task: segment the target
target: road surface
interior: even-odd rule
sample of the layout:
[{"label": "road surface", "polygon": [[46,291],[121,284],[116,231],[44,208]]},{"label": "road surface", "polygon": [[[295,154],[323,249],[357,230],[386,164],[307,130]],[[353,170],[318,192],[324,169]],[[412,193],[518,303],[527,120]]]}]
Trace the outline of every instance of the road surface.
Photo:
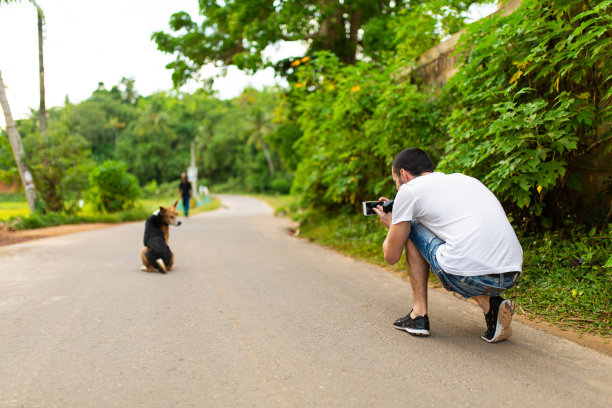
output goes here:
[{"label": "road surface", "polygon": [[272,209],[251,197],[221,196],[226,208],[188,218],[182,226],[171,229],[170,243],[176,255],[175,269],[167,275],[140,272],[139,256],[144,226],[142,222],[0,247],[0,407],[409,407],[407,406],[612,407],[612,358],[515,322],[513,336],[506,342],[491,345],[479,339],[485,323],[478,307],[437,290],[430,291],[431,337],[421,339],[394,329],[391,322],[409,312],[412,292],[407,282],[384,269],[354,260],[287,234],[288,220],[272,216]]}]

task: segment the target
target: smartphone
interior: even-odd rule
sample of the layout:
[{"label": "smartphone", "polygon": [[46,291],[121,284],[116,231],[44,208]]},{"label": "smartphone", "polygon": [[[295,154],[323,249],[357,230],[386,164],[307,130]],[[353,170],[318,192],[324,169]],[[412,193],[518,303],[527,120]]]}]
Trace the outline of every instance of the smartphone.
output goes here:
[{"label": "smartphone", "polygon": [[381,201],[364,201],[366,202],[362,202],[363,213],[365,216],[376,215],[377,215],[374,211],[374,210],[378,205],[382,205],[384,203]]}]

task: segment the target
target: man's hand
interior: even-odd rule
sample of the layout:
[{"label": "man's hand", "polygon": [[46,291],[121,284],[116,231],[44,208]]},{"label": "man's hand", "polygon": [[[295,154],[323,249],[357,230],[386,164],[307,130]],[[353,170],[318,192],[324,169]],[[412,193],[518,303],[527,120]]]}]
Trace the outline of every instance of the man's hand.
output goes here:
[{"label": "man's hand", "polygon": [[[378,215],[381,222],[385,227],[389,228],[391,224],[392,220],[392,214],[390,213],[385,213],[383,212],[383,208],[380,204],[372,210]],[[383,201],[384,202],[389,201],[389,199],[385,197],[381,197],[377,200],[379,201]]]}]

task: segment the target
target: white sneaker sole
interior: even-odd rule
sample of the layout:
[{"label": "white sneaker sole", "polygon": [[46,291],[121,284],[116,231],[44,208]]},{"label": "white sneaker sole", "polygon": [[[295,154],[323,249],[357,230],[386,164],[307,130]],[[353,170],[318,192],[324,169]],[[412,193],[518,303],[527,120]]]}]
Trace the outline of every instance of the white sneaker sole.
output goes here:
[{"label": "white sneaker sole", "polygon": [[514,301],[507,299],[500,304],[497,321],[496,330],[493,337],[490,341],[483,336],[482,337],[484,340],[490,343],[494,343],[499,342],[505,340],[511,336],[512,332],[511,323],[514,312]]},{"label": "white sneaker sole", "polygon": [[429,336],[429,331],[425,329],[415,329],[400,327],[394,325],[395,328],[399,330],[405,331],[410,334],[415,336],[419,336],[424,337]]}]

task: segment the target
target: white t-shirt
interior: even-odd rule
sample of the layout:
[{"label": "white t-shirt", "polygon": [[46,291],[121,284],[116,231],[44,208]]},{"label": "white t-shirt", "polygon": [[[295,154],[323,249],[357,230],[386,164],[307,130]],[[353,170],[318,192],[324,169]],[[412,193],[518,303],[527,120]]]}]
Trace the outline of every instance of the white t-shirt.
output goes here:
[{"label": "white t-shirt", "polygon": [[459,173],[447,175],[439,171],[418,177],[401,186],[394,200],[392,219],[393,224],[413,220],[421,224],[446,243],[438,247],[436,258],[444,271],[451,274],[463,276],[472,276],[521,271],[523,251],[512,227],[501,205],[492,192],[476,179]]}]

